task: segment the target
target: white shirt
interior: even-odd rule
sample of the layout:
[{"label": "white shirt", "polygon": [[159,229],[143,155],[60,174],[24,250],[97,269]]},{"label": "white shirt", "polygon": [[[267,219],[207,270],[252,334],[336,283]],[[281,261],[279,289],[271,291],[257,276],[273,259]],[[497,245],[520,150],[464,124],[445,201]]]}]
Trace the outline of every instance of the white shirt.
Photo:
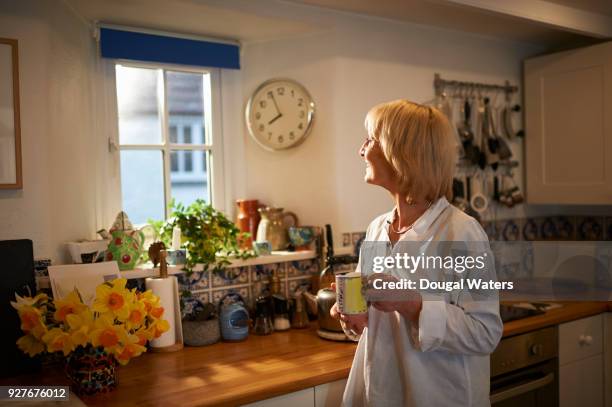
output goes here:
[{"label": "white shirt", "polygon": [[[425,406],[429,407],[468,406],[489,406],[490,364],[489,355],[495,348],[501,338],[503,326],[499,313],[499,300],[496,292],[491,300],[475,301],[468,295],[454,295],[435,300],[424,300],[417,327],[395,312],[386,313],[369,306],[368,326],[361,335],[355,355],[343,398],[343,406]],[[444,198],[439,198],[414,224],[412,229],[405,234],[402,240],[428,242],[437,241],[485,242],[488,249],[488,238],[478,222],[453,206]],[[368,227],[365,241],[387,242],[387,256],[392,251],[387,228],[394,215],[392,211],[375,219]],[[488,278],[495,279],[494,270]]]}]

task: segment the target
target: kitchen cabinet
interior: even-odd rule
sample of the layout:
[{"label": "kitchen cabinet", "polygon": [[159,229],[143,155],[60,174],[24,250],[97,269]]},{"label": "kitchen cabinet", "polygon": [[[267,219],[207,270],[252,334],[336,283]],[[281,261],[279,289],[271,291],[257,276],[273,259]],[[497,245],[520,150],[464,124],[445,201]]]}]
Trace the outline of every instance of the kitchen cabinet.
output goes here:
[{"label": "kitchen cabinet", "polygon": [[295,407],[314,407],[314,388],[311,387],[306,389],[272,398],[259,401],[245,405],[247,407],[284,407],[288,406]]},{"label": "kitchen cabinet", "polygon": [[315,407],[336,407],[341,405],[344,391],[345,387],[346,387],[347,379],[343,379],[337,381],[316,386],[314,389],[315,393]]},{"label": "kitchen cabinet", "polygon": [[604,401],[604,316],[602,314],[559,325],[559,399],[561,407],[604,407]]},{"label": "kitchen cabinet", "polygon": [[612,42],[538,57],[526,60],[524,64],[525,135],[526,196],[527,202],[533,204],[610,204],[612,200],[612,168],[609,164],[612,160]]},{"label": "kitchen cabinet", "polygon": [[263,400],[246,405],[248,407],[283,407],[289,405],[292,407],[336,407],[341,405],[344,389],[346,385],[347,379],[342,379],[333,382],[327,383],[299,391],[268,399]]},{"label": "kitchen cabinet", "polygon": [[604,374],[606,394],[605,395],[605,403],[606,407],[612,407],[612,312],[608,312],[605,316],[604,331],[604,355],[605,359]]}]

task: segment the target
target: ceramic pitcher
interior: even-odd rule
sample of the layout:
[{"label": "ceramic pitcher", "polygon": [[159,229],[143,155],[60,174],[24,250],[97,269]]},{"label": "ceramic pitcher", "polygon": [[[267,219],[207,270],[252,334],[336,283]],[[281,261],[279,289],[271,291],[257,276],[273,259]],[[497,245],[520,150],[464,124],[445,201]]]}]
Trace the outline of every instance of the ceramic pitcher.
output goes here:
[{"label": "ceramic pitcher", "polygon": [[134,268],[142,255],[145,238],[143,231],[134,228],[128,218],[126,213],[122,211],[117,216],[113,225],[109,231],[103,230],[97,231],[102,237],[109,240],[109,242],[105,257],[107,261],[117,261],[120,270],[130,270]]},{"label": "ceramic pitcher", "polygon": [[258,210],[261,215],[261,220],[259,223],[257,230],[257,242],[269,242],[273,250],[285,250],[288,244],[288,234],[287,229],[291,226],[297,226],[298,222],[297,216],[293,212],[287,211],[283,211],[283,208],[264,207]]}]

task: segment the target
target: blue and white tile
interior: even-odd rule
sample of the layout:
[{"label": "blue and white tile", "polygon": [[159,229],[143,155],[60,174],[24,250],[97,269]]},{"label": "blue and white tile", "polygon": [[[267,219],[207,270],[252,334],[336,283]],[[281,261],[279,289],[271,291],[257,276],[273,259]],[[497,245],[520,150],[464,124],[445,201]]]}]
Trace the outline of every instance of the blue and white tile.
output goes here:
[{"label": "blue and white tile", "polygon": [[484,221],[482,224],[483,228],[489,239],[490,240],[498,240],[499,238],[499,233],[498,226],[497,222],[493,221]]},{"label": "blue and white tile", "polygon": [[251,282],[264,281],[268,281],[271,276],[275,273],[281,280],[285,278],[286,272],[286,263],[269,263],[271,264],[256,265],[251,268]]},{"label": "blue and white tile", "polygon": [[288,271],[288,277],[306,276],[310,276],[319,272],[319,263],[317,258],[312,259],[304,260],[289,262],[287,263]]},{"label": "blue and white tile", "polygon": [[210,286],[209,277],[209,271],[195,271],[189,274],[183,273],[177,274],[178,281],[179,285],[179,290],[185,290],[194,291],[206,289]]},{"label": "blue and white tile", "polygon": [[234,285],[248,284],[249,280],[249,266],[239,267],[225,268],[218,270],[211,270],[212,283],[212,287],[222,287]]},{"label": "blue and white tile", "polygon": [[[255,300],[258,296],[267,296],[271,295],[270,286],[268,283],[260,281],[253,283],[250,287],[250,291],[251,299]],[[283,295],[287,295],[286,282],[285,280],[280,280],[280,291]]]},{"label": "blue and white tile", "polygon": [[532,218],[528,218],[523,220],[522,225],[522,236],[523,240],[528,241],[533,241],[539,239],[539,228],[536,219]]},{"label": "blue and white tile", "polygon": [[499,236],[499,240],[508,241],[516,241],[521,240],[521,230],[519,221],[516,219],[509,219],[502,221],[498,221],[499,227],[498,229],[500,234]]},{"label": "blue and white tile", "polygon": [[131,289],[135,288],[137,292],[142,292],[146,291],[146,289],[145,278],[135,278],[133,279],[128,279],[126,285],[127,289]]},{"label": "blue and white tile", "polygon": [[576,238],[575,217],[571,216],[558,216],[554,217],[558,240],[573,240]]},{"label": "blue and white tile", "polygon": [[[220,301],[226,297],[232,298],[234,302],[239,300],[241,296],[247,306],[249,303],[250,297],[249,286],[243,287],[238,287],[227,289],[220,289],[212,291],[212,303],[216,306],[218,306]],[[231,301],[226,299],[223,301]]]},{"label": "blue and white tile", "polygon": [[577,217],[576,222],[576,236],[577,240],[588,240],[592,241],[603,240],[604,236],[604,217],[597,217],[587,216],[585,217]]},{"label": "blue and white tile", "polygon": [[294,279],[288,280],[288,293],[287,293],[289,296],[298,289],[298,288],[303,287],[309,290],[311,289],[312,285],[312,280],[309,278],[296,278],[298,279]]}]

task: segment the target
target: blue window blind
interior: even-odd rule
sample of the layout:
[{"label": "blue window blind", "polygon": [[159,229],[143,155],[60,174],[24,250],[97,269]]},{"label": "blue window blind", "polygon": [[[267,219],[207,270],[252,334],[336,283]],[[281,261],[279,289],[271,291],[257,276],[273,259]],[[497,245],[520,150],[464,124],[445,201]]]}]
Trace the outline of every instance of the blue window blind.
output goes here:
[{"label": "blue window blind", "polygon": [[236,69],[240,69],[239,46],[228,44],[143,33],[107,28],[100,28],[100,45],[102,57],[108,58],[198,66]]}]

